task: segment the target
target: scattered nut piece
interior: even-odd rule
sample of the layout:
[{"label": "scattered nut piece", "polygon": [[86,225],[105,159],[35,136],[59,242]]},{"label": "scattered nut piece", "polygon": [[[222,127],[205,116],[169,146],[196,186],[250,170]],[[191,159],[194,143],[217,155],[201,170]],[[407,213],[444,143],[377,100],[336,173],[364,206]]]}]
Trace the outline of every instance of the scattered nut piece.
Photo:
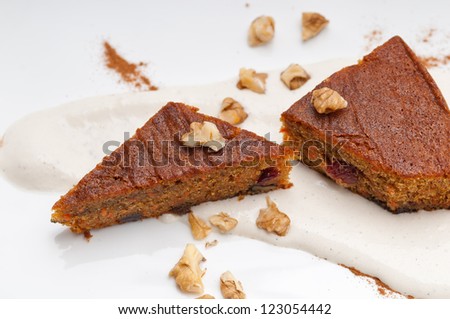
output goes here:
[{"label": "scattered nut piece", "polygon": [[216,246],[218,244],[218,240],[212,240],[214,241],[207,242],[205,243],[205,247],[206,249],[212,247]]},{"label": "scattered nut piece", "polygon": [[327,87],[322,87],[324,88],[317,89],[312,92],[312,98],[311,102],[318,113],[322,114],[326,114],[342,109],[346,108],[348,104],[346,100],[337,92]]},{"label": "scattered nut piece", "polygon": [[209,218],[209,222],[214,226],[218,228],[221,233],[226,233],[235,228],[238,223],[237,219],[233,218],[226,213],[221,212],[221,213],[214,215]]},{"label": "scattered nut piece", "polygon": [[299,88],[305,84],[310,78],[310,75],[298,64],[291,64],[288,68],[283,71],[280,76],[281,81],[291,90],[294,90]]},{"label": "scattered nut piece", "polygon": [[248,35],[248,44],[252,47],[263,45],[269,42],[273,39],[275,31],[275,23],[273,18],[269,16],[261,16],[253,20],[249,28]]},{"label": "scattered nut piece", "polygon": [[220,278],[220,286],[221,292],[224,298],[227,299],[245,299],[246,297],[241,282],[236,279],[231,272],[227,271],[228,272],[223,273]]},{"label": "scattered nut piece", "polygon": [[312,12],[304,12],[302,15],[302,41],[306,41],[316,36],[328,25],[329,21],[325,17],[318,13]]},{"label": "scattered nut piece", "polygon": [[221,113],[220,112],[219,118],[231,124],[236,125],[242,123],[248,116],[241,104],[232,98],[228,97],[223,100],[222,104]]},{"label": "scattered nut piece", "polygon": [[195,293],[199,294],[203,293],[203,287],[202,278],[205,272],[205,270],[200,269],[200,262],[205,261],[205,259],[193,244],[187,244],[183,255],[178,262],[169,273],[169,276],[174,277],[176,282],[182,292]]},{"label": "scattered nut piece", "polygon": [[194,238],[194,239],[199,240],[206,238],[211,231],[211,227],[204,221],[195,214],[191,212],[191,213],[188,214],[188,220],[191,227],[192,234]]},{"label": "scattered nut piece", "polygon": [[204,295],[203,295],[199,297],[195,298],[198,299],[215,299],[215,297],[211,295],[207,294],[206,294]]},{"label": "scattered nut piece", "polygon": [[257,227],[276,234],[279,236],[285,236],[289,230],[290,222],[290,218],[284,213],[279,210],[274,202],[267,195],[266,200],[268,208],[264,209],[261,209],[258,217],[256,221]]},{"label": "scattered nut piece", "polygon": [[186,133],[182,135],[181,140],[185,146],[191,147],[204,146],[208,147],[216,152],[223,148],[225,145],[225,141],[226,141],[220,133],[216,125],[211,122],[205,121],[201,123],[197,122],[192,122],[190,125],[190,132]]},{"label": "scattered nut piece", "polygon": [[260,94],[265,93],[265,84],[267,77],[267,73],[256,73],[256,71],[252,69],[241,68],[239,74],[239,81],[237,84],[238,89],[248,89],[252,91]]}]

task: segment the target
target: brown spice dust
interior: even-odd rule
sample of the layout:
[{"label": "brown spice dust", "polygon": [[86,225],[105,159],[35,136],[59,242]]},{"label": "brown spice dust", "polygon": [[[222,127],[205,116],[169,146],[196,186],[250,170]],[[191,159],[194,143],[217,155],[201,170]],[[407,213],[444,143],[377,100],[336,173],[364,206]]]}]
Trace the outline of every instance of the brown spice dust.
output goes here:
[{"label": "brown spice dust", "polygon": [[368,278],[373,280],[376,284],[378,293],[382,296],[389,297],[389,295],[396,294],[402,295],[408,299],[415,299],[415,297],[411,295],[405,295],[393,289],[378,278],[364,273],[353,267],[350,267],[343,264],[338,264],[341,266],[348,269],[348,270],[352,272],[355,276]]},{"label": "brown spice dust", "polygon": [[433,36],[436,32],[437,30],[434,28],[430,28],[427,32],[425,36],[422,38],[422,42],[428,43]]},{"label": "brown spice dust", "polygon": [[131,63],[126,60],[111,46],[109,42],[105,41],[103,44],[104,48],[104,52],[105,66],[114,71],[120,75],[122,81],[133,86],[139,90],[147,90],[151,91],[159,89],[157,87],[152,85],[150,79],[143,74],[142,67],[146,66],[146,64],[142,62],[136,63]]},{"label": "brown spice dust", "polygon": [[375,29],[373,30],[364,36],[364,37],[367,42],[365,48],[364,46],[365,51],[371,51],[376,46],[380,44],[381,44],[383,38],[383,34],[381,30],[377,29]]},{"label": "brown spice dust", "polygon": [[442,57],[428,56],[420,56],[419,59],[425,67],[429,68],[434,67],[442,66],[446,65],[450,63],[450,55],[447,55]]}]

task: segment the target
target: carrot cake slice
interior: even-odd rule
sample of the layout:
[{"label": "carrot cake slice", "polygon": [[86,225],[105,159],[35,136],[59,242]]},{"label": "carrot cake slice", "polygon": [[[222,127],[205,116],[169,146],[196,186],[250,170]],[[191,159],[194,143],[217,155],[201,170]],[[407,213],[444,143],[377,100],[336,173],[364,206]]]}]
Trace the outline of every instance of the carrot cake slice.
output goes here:
[{"label": "carrot cake slice", "polygon": [[288,162],[291,158],[291,151],[251,132],[240,129],[224,121],[197,112],[197,108],[178,103],[169,102],[129,139],[99,164],[53,206],[52,222],[57,222],[69,226],[73,232],[82,233],[94,229],[150,217],[157,217],[165,213],[186,213],[192,206],[208,201],[214,201],[239,195],[254,194],[292,186],[288,178],[290,167]]},{"label": "carrot cake slice", "polygon": [[[312,91],[298,101],[282,114],[283,128],[285,140],[297,151],[296,155],[305,164],[329,177],[337,183],[361,195],[378,203],[395,213],[421,210],[450,209],[450,113],[443,96],[430,75],[414,53],[400,37],[395,36],[366,56],[357,64],[343,69],[335,73],[321,83]],[[341,109],[328,113],[326,109],[321,109],[326,103],[320,103],[326,98]],[[318,105],[315,98],[319,99]]]}]

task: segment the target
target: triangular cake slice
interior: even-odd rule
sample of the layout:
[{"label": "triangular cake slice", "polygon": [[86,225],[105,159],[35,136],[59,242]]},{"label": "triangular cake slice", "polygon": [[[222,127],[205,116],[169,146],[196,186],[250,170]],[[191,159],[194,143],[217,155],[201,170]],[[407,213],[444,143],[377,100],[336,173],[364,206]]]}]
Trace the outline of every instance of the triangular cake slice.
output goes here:
[{"label": "triangular cake slice", "polygon": [[[375,201],[393,212],[415,211],[421,209],[430,210],[450,207],[450,113],[443,96],[430,75],[413,52],[400,37],[395,36],[366,56],[356,65],[344,68],[332,75],[321,83],[312,91],[298,101],[282,114],[285,138],[298,151],[298,155],[304,163],[325,174],[341,185],[365,197]],[[314,107],[312,99],[314,91],[321,88],[329,88],[337,92],[347,103],[347,107],[328,114],[319,114]]]},{"label": "triangular cake slice", "polygon": [[[253,194],[291,186],[288,179],[290,167],[287,161],[291,158],[290,151],[251,132],[240,129],[224,121],[197,112],[196,108],[172,102],[166,105],[129,139],[111,154],[107,156],[72,189],[53,206],[52,222],[58,222],[70,227],[73,232],[80,233],[110,225],[152,217],[157,217],[165,213],[183,213],[189,211],[190,207],[207,201],[214,201],[240,195]],[[219,150],[208,147],[185,146],[182,140],[183,135],[191,131],[191,123],[211,122],[216,126],[224,143],[224,147]]]}]

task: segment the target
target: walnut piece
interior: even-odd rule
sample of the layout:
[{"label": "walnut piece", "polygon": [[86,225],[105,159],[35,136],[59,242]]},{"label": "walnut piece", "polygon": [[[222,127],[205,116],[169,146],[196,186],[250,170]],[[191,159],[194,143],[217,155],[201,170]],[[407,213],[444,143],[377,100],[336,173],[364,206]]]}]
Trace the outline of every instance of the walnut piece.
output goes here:
[{"label": "walnut piece", "polygon": [[174,277],[177,284],[181,291],[189,293],[195,293],[199,294],[203,293],[204,286],[203,288],[202,278],[205,272],[205,270],[200,269],[200,263],[205,260],[205,259],[193,244],[187,244],[184,251],[183,255],[178,262],[172,269],[169,274],[169,276]]},{"label": "walnut piece", "polygon": [[223,273],[220,278],[220,286],[221,292],[224,298],[227,299],[245,299],[246,297],[241,282],[236,279],[231,272],[227,271],[228,272]]},{"label": "walnut piece", "polygon": [[253,20],[249,28],[248,33],[248,44],[252,47],[263,45],[269,42],[273,39],[275,31],[275,23],[273,18],[269,16],[261,16]]},{"label": "walnut piece", "polygon": [[304,12],[302,15],[302,41],[306,41],[316,36],[328,25],[329,21],[325,17],[318,13],[314,12]]},{"label": "walnut piece", "polygon": [[181,140],[185,146],[192,147],[204,146],[209,148],[216,152],[223,148],[225,145],[225,140],[214,123],[207,121],[201,123],[197,122],[192,122],[190,125],[190,132],[186,133],[182,135]]},{"label": "walnut piece", "polygon": [[342,109],[346,108],[348,104],[346,100],[337,92],[327,87],[322,87],[324,88],[317,89],[312,92],[312,98],[311,102],[318,113],[322,114],[326,114]]},{"label": "walnut piece", "polygon": [[226,233],[235,228],[238,223],[237,219],[233,218],[226,213],[221,212],[221,213],[214,215],[209,218],[209,222],[214,226],[218,228],[221,233]]},{"label": "walnut piece", "polygon": [[291,64],[288,68],[283,71],[280,76],[281,81],[291,90],[294,90],[299,88],[305,84],[310,78],[310,75],[298,64]]},{"label": "walnut piece", "polygon": [[205,294],[201,296],[196,298],[197,299],[215,299],[215,297],[211,295],[207,294]]},{"label": "walnut piece", "polygon": [[192,234],[194,238],[194,239],[199,240],[206,238],[211,231],[211,227],[204,221],[195,214],[191,212],[191,213],[188,214],[188,220],[191,227]]},{"label": "walnut piece", "polygon": [[239,81],[236,86],[240,89],[248,89],[254,92],[261,94],[265,93],[265,84],[267,77],[267,73],[256,73],[254,69],[241,68],[239,74]]},{"label": "walnut piece", "polygon": [[236,125],[242,123],[248,116],[248,115],[244,110],[243,106],[238,102],[232,98],[228,97],[223,100],[222,105],[221,112],[219,116],[219,118],[231,124]]},{"label": "walnut piece", "polygon": [[218,240],[212,240],[214,241],[207,242],[205,243],[205,247],[206,249],[212,247],[217,246],[218,242]]},{"label": "walnut piece", "polygon": [[264,209],[261,209],[258,217],[256,221],[257,227],[276,234],[279,236],[285,236],[289,230],[290,224],[290,218],[284,213],[279,210],[274,202],[273,202],[268,195],[266,198],[267,205],[268,207]]}]

